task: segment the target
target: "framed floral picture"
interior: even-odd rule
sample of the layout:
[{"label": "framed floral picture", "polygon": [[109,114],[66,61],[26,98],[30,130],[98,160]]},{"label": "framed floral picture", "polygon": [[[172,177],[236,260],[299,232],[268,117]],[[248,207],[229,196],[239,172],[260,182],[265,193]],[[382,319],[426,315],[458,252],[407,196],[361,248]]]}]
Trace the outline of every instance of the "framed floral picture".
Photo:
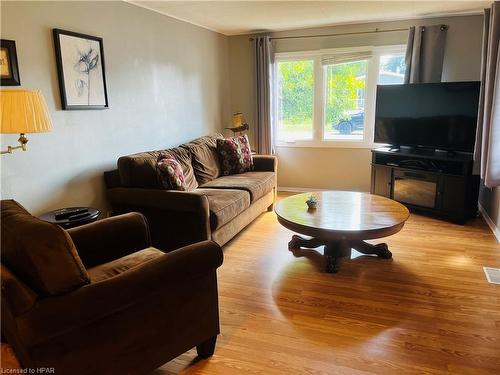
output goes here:
[{"label": "framed floral picture", "polygon": [[105,74],[105,70],[103,44],[102,38],[92,36],[58,29],[54,29],[53,33],[60,90],[62,109],[67,110],[96,109],[104,109],[108,108],[108,101]]},{"label": "framed floral picture", "polygon": [[16,46],[15,41],[2,39],[0,41],[0,86],[19,86],[20,84],[19,70],[18,67]]}]

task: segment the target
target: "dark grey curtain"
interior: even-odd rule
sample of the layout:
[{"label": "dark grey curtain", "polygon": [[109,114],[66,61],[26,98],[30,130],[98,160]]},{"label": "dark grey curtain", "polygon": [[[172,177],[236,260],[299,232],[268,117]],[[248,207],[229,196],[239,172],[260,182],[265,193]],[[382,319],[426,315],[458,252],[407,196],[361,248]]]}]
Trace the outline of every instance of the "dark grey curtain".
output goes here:
[{"label": "dark grey curtain", "polygon": [[272,97],[271,92],[272,72],[271,65],[273,62],[271,41],[269,36],[261,36],[254,39],[255,46],[256,88],[256,118],[255,131],[257,144],[256,149],[258,154],[269,154],[273,153],[272,129],[271,108],[271,103]]},{"label": "dark grey curtain", "polygon": [[492,188],[500,185],[500,73],[499,67],[500,61],[499,47],[500,37],[500,2],[494,2],[491,9],[485,9],[484,16],[482,56],[481,79],[481,86],[475,149],[474,156],[475,161],[474,168],[475,174],[479,173],[486,186]]},{"label": "dark grey curtain", "polygon": [[406,64],[406,69],[404,83],[419,83],[440,82],[442,73],[444,54],[444,50],[446,39],[446,34],[448,27],[445,25],[435,25],[431,26],[419,26],[410,28],[405,60]]}]

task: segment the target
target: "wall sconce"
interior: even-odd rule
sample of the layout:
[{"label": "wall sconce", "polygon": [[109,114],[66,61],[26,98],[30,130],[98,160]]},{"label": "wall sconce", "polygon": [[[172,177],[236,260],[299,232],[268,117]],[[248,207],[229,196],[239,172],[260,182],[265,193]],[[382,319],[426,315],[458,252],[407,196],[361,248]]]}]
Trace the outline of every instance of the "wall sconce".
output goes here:
[{"label": "wall sconce", "polygon": [[6,150],[0,152],[0,154],[12,153],[14,150],[21,149],[26,152],[28,140],[25,134],[30,133],[47,132],[51,130],[52,126],[48,109],[43,96],[39,90],[0,90],[0,133],[5,134],[20,134],[19,140],[20,146],[8,146]]}]

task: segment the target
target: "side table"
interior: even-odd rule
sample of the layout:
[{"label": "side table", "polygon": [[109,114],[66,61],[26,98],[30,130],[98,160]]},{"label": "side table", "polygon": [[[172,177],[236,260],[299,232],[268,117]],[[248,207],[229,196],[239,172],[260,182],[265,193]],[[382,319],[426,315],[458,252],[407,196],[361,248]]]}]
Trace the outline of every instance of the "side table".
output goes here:
[{"label": "side table", "polygon": [[100,215],[100,211],[98,209],[89,207],[68,207],[44,213],[39,218],[45,221],[56,224],[66,229],[73,228],[78,226],[96,221]]}]

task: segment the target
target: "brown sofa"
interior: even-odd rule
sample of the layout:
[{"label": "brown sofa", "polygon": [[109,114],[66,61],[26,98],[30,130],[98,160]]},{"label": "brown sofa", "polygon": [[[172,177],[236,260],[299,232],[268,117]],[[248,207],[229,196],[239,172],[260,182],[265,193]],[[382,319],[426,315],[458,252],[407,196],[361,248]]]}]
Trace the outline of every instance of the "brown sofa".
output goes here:
[{"label": "brown sofa", "polygon": [[103,220],[66,231],[57,226],[35,218],[14,201],[1,201],[1,292],[1,333],[7,340],[24,368],[55,368],[55,374],[145,374],[186,351],[196,346],[200,356],[205,358],[212,355],[219,329],[217,283],[216,270],[222,263],[222,250],[215,242],[207,241],[185,247],[166,254],[152,247],[148,227],[143,214],[132,213]]},{"label": "brown sofa", "polygon": [[[275,199],[277,159],[273,156],[254,155],[254,171],[228,176],[220,176],[219,162],[216,150],[216,140],[220,135],[202,137],[172,149],[139,153],[119,158],[117,170],[106,172],[105,177],[108,198],[114,214],[135,211],[141,212],[147,217],[151,229],[153,245],[165,251],[201,241],[210,239],[222,246],[258,216],[267,209],[271,210]],[[171,191],[163,188],[156,171],[156,160],[161,153],[170,153],[181,163],[190,191]]]}]

